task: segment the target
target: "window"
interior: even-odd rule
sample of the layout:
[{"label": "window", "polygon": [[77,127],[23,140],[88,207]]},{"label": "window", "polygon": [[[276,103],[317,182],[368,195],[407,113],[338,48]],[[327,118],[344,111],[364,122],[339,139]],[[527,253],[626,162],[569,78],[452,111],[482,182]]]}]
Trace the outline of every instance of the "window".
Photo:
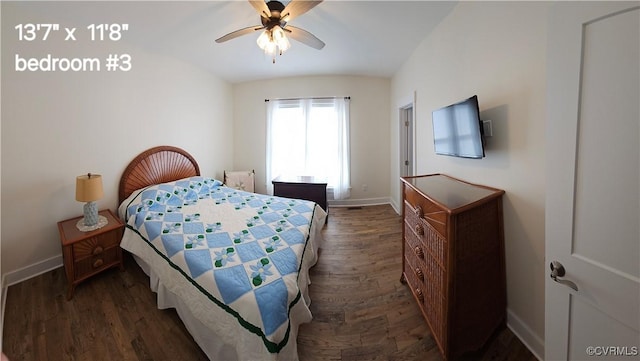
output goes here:
[{"label": "window", "polygon": [[[278,176],[312,176],[326,179],[334,199],[343,199],[349,197],[349,98],[313,98],[303,99],[270,100],[267,104],[267,156],[266,175],[268,180],[273,179]],[[272,184],[268,182],[267,187],[269,194],[273,193]]]}]

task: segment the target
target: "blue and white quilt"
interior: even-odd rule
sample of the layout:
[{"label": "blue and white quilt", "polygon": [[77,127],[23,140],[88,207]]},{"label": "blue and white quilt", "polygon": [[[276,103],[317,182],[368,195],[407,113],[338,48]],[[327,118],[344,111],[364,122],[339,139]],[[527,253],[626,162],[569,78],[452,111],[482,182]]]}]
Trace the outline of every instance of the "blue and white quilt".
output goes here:
[{"label": "blue and white quilt", "polygon": [[[144,241],[144,252],[140,252],[140,245],[127,247],[123,239],[123,248],[137,248],[139,253],[147,253],[147,263],[152,259],[162,260],[165,271],[159,275],[173,273],[172,277],[182,278],[213,304],[235,318],[240,326],[261,338],[268,352],[277,353],[287,344],[291,331],[290,310],[299,302],[305,302],[300,290],[299,275],[308,245],[312,219],[317,208],[314,202],[263,195],[241,191],[224,186],[219,180],[203,177],[192,177],[183,180],[151,186],[139,191],[126,201],[126,218],[128,231],[136,232]],[[164,284],[178,284],[176,280],[163,279]],[[173,293],[181,293],[181,287],[175,286]]]}]

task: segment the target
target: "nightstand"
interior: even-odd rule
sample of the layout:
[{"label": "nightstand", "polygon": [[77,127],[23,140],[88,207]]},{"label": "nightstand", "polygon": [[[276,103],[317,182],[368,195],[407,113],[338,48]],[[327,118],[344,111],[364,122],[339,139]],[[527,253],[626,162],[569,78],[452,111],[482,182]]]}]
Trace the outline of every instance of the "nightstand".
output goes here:
[{"label": "nightstand", "polygon": [[124,223],[109,210],[99,211],[99,216],[104,216],[108,222],[105,226],[96,230],[85,232],[78,229],[76,225],[82,216],[58,222],[58,228],[62,246],[65,271],[69,287],[67,295],[68,301],[72,298],[75,287],[81,282],[109,268],[118,266],[123,271],[122,250],[119,245],[124,231]]}]

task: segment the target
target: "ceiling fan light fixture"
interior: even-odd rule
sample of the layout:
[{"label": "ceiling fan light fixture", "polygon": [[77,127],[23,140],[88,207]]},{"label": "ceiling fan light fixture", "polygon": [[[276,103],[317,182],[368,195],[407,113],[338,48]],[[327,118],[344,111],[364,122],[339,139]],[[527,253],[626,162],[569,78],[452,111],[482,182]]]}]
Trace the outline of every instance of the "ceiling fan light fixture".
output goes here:
[{"label": "ceiling fan light fixture", "polygon": [[267,29],[259,36],[257,40],[257,44],[265,53],[269,55],[273,58],[273,62],[275,63],[275,55],[277,54],[282,55],[285,51],[289,49],[291,45],[290,42],[286,36],[284,30],[279,26],[274,26],[273,28]]},{"label": "ceiling fan light fixture", "polygon": [[284,38],[285,38],[284,30],[279,26],[275,26],[271,29],[272,35],[272,39],[273,37],[274,42],[278,43],[280,41]]},{"label": "ceiling fan light fixture", "polygon": [[286,37],[277,43],[277,44],[281,54],[288,50],[289,49],[291,45],[288,39]]},{"label": "ceiling fan light fixture", "polygon": [[264,49],[262,50],[264,50],[266,54],[273,56],[276,54],[277,46],[274,42],[271,42],[267,43]]},{"label": "ceiling fan light fixture", "polygon": [[258,38],[257,41],[257,45],[263,50],[265,50],[267,46],[271,41],[271,37],[269,33],[269,30],[265,30]]},{"label": "ceiling fan light fixture", "polygon": [[280,54],[284,53],[285,51],[289,49],[291,45],[287,37],[286,36],[284,30],[279,26],[277,26],[272,29],[272,36],[273,40],[276,44],[279,50]]}]

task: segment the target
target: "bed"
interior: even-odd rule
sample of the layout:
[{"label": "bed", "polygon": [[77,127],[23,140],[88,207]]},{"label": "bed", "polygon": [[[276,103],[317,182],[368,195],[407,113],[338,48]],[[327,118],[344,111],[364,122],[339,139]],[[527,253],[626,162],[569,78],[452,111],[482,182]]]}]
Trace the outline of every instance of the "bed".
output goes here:
[{"label": "bed", "polygon": [[308,271],[316,262],[321,239],[321,229],[327,214],[317,204],[308,201],[257,194],[226,187],[219,180],[202,176],[198,164],[192,156],[182,149],[169,146],[160,146],[149,149],[135,157],[123,172],[119,189],[119,215],[127,223],[120,247],[132,254],[137,263],[149,277],[151,290],[157,293],[158,309],[174,308],[197,343],[211,360],[297,360],[297,333],[300,324],[311,321]]}]

